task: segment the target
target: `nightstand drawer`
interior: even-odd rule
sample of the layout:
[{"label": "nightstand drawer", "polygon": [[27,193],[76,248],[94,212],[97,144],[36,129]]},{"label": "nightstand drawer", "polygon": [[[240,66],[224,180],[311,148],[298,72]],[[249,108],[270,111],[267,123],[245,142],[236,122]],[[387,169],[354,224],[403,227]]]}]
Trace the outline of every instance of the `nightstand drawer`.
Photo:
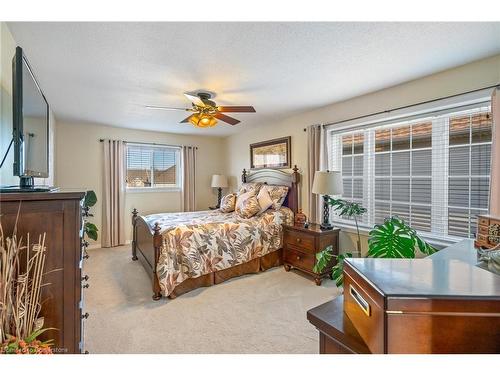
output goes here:
[{"label": "nightstand drawer", "polygon": [[288,246],[284,254],[284,261],[298,268],[309,271],[312,271],[315,263],[315,255],[305,253],[293,248]]},{"label": "nightstand drawer", "polygon": [[284,235],[284,241],[286,244],[293,245],[307,251],[309,251],[314,254],[316,253],[315,246],[315,237],[311,235],[304,233],[296,231],[286,231]]}]

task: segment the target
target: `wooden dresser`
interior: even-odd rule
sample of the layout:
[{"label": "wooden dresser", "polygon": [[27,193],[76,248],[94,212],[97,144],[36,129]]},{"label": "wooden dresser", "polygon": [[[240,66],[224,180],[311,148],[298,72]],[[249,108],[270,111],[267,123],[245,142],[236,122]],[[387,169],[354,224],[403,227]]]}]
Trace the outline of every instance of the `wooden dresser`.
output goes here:
[{"label": "wooden dresser", "polygon": [[472,240],[464,240],[425,259],[380,259],[360,258],[346,260],[344,271],[344,294],[333,301],[308,311],[308,320],[320,330],[320,353],[405,353],[414,354],[445,353],[500,353],[500,277],[476,265],[477,257]]},{"label": "wooden dresser", "polygon": [[487,249],[497,246],[500,242],[500,217],[489,215],[477,215],[477,229],[475,245],[482,248]]},{"label": "wooden dresser", "polygon": [[12,233],[19,208],[20,210],[17,233],[25,238],[28,232],[33,239],[46,233],[46,239],[45,243],[47,248],[45,271],[58,270],[47,275],[45,281],[50,284],[43,288],[42,297],[43,303],[41,313],[45,321],[45,327],[57,328],[44,333],[43,339],[54,339],[53,353],[80,353],[84,351],[83,342],[83,327],[82,323],[88,315],[83,312],[83,298],[82,287],[89,287],[86,282],[88,276],[82,277],[81,271],[83,260],[81,203],[85,192],[52,192],[50,193],[16,193],[0,194],[0,218],[5,234]]},{"label": "wooden dresser", "polygon": [[333,258],[331,263],[319,274],[312,271],[316,261],[316,254],[331,245],[333,248],[333,254],[338,255],[338,245],[339,229],[335,228],[330,230],[322,230],[318,224],[310,224],[308,228],[301,226],[294,226],[284,225],[284,233],[283,258],[285,270],[290,271],[293,267],[312,276],[318,286],[321,285],[322,279],[330,276],[332,267],[335,263],[335,258]]}]

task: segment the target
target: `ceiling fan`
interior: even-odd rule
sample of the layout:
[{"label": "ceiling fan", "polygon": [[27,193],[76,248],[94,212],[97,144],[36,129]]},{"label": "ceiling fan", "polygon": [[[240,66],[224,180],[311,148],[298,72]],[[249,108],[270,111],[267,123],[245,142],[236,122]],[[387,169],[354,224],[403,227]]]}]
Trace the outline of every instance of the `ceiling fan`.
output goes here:
[{"label": "ceiling fan", "polygon": [[226,115],[222,112],[238,112],[242,113],[247,112],[256,112],[253,106],[217,106],[215,102],[211,100],[212,94],[206,92],[192,93],[187,92],[183,94],[192,102],[192,108],[180,108],[156,106],[147,106],[145,108],[163,110],[175,110],[193,112],[192,114],[179,123],[190,123],[197,127],[203,128],[215,126],[219,120],[227,123],[231,125],[237,125],[240,121],[232,117]]}]

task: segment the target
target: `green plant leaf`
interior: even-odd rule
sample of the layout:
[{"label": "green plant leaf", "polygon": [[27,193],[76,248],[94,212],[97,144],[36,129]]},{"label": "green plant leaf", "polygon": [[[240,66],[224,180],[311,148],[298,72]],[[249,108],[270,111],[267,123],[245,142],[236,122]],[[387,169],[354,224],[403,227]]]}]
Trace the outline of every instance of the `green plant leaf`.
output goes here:
[{"label": "green plant leaf", "polygon": [[97,241],[98,235],[98,229],[95,224],[88,222],[86,222],[84,226],[84,230],[88,237],[93,240],[96,241]]},{"label": "green plant leaf", "polygon": [[83,205],[86,207],[90,207],[94,206],[97,202],[97,197],[94,191],[92,190],[88,190],[90,191],[87,191],[85,196]]},{"label": "green plant leaf", "polygon": [[28,343],[30,343],[36,339],[39,335],[49,330],[53,330],[56,328],[42,328],[44,329],[39,329],[34,331],[27,337],[26,337],[24,341]]},{"label": "green plant leaf", "polygon": [[333,256],[333,248],[332,246],[328,246],[323,250],[317,253],[316,256],[316,262],[313,268],[313,271],[317,273],[321,273],[326,267],[330,262]]},{"label": "green plant leaf", "polygon": [[377,225],[370,231],[368,243],[369,245],[368,256],[379,258],[415,258],[415,249],[418,248],[423,254],[431,254],[437,250],[418,236],[417,232],[406,224],[403,220],[397,217],[392,217],[385,220],[383,224]]}]

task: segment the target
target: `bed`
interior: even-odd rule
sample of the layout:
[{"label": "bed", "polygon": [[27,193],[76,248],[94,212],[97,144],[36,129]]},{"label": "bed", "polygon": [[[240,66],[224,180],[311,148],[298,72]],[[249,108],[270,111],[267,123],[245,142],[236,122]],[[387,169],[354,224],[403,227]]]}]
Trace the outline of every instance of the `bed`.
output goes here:
[{"label": "bed", "polygon": [[241,275],[263,271],[282,264],[282,224],[292,224],[298,208],[298,184],[301,178],[296,165],[290,173],[281,170],[263,169],[248,172],[244,169],[242,175],[242,182],[260,182],[270,185],[285,185],[289,187],[288,193],[281,208],[277,210],[268,210],[261,214],[248,219],[241,218],[235,212],[223,213],[219,210],[156,214],[141,216],[135,208],[132,213],[133,236],[132,245],[132,260],[140,260],[152,281],[153,299],[158,301],[162,296],[173,298],[197,288],[211,286]]}]

